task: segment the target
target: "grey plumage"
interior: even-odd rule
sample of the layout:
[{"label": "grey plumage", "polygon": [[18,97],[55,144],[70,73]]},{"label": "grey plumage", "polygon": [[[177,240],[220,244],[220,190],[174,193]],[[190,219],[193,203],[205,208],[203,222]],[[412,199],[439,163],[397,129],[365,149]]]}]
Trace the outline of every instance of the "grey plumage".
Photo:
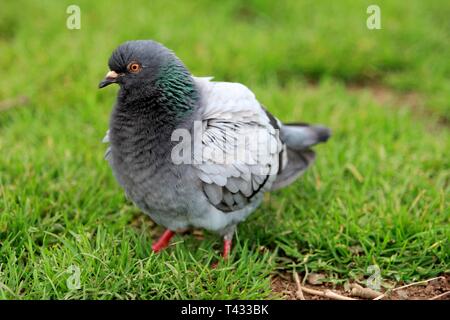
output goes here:
[{"label": "grey plumage", "polygon": [[[296,179],[313,161],[315,156],[310,147],[320,142],[326,141],[330,135],[329,129],[320,126],[298,125],[284,125],[263,108],[249,89],[241,84],[211,81],[211,78],[198,78],[191,75],[181,61],[169,50],[154,41],[129,41],[115,50],[108,64],[117,77],[102,83],[101,87],[116,81],[121,87],[110,120],[110,128],[104,142],[110,143],[106,156],[119,183],[133,202],[156,222],[174,231],[194,227],[204,228],[230,237],[236,226],[258,207],[265,192],[286,186]],[[185,129],[195,138],[194,123],[201,122],[201,136],[202,152],[192,148],[193,163],[174,164],[170,154],[178,142],[172,140],[172,133],[178,129]],[[234,156],[237,148],[246,156],[230,162],[221,161],[223,157]],[[137,73],[128,70],[130,63],[137,63],[141,67]],[[248,134],[249,139],[241,139]]]}]

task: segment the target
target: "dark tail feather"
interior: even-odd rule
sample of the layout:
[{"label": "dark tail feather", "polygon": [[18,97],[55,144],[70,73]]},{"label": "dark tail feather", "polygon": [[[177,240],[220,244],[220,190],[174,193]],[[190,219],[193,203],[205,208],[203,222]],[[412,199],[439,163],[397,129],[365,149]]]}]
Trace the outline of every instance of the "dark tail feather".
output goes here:
[{"label": "dark tail feather", "polygon": [[301,123],[299,124],[284,124],[281,129],[281,139],[287,146],[289,148],[296,150],[302,150],[322,142],[326,142],[332,134],[330,129],[320,125],[310,125]]},{"label": "dark tail feather", "polygon": [[313,162],[315,158],[315,153],[310,147],[328,140],[331,135],[331,130],[325,127],[318,125],[310,125],[301,123],[299,124],[285,124],[281,127],[280,137],[282,141],[286,146],[287,162],[281,170],[272,186],[272,190],[280,189],[290,184],[298,178]]},{"label": "dark tail feather", "polygon": [[272,185],[271,190],[276,190],[285,187],[293,182],[312,164],[315,159],[315,152],[309,149],[298,151],[287,148],[287,164],[281,171]]}]

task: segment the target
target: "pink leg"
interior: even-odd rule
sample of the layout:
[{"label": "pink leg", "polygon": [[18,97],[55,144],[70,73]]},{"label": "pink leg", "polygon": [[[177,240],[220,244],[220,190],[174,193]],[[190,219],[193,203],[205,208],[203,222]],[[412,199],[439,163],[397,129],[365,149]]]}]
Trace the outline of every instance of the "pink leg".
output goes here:
[{"label": "pink leg", "polygon": [[[222,256],[223,260],[227,260],[231,251],[232,244],[232,240],[230,239],[224,239]],[[211,267],[214,269],[217,268],[218,264],[218,262],[214,262]]]},{"label": "pink leg", "polygon": [[175,235],[175,232],[171,230],[167,229],[163,234],[157,241],[157,242],[152,245],[152,251],[156,253],[160,251],[168,246],[171,238]]},{"label": "pink leg", "polygon": [[224,239],[223,252],[222,256],[225,261],[228,257],[230,253],[232,245],[232,240],[230,239]]}]

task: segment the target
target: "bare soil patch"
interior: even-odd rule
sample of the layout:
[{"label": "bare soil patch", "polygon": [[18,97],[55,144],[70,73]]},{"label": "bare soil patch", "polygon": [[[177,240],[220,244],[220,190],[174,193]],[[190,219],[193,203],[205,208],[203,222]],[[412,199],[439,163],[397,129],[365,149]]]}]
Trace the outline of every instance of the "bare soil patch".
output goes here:
[{"label": "bare soil patch", "polygon": [[[450,275],[447,274],[423,284],[419,284],[408,286],[403,289],[395,290],[404,284],[397,284],[394,288],[387,290],[382,288],[381,293],[385,294],[380,300],[426,300],[430,299],[439,300],[450,300]],[[277,275],[272,278],[272,290],[278,295],[288,300],[299,300],[298,287],[291,274],[284,274],[281,276]],[[350,289],[342,285],[334,285],[330,283],[325,283],[313,285],[307,282],[302,284],[302,288],[311,289],[318,291],[325,292],[328,290],[341,296],[356,299],[363,299],[363,298],[353,296]],[[302,290],[303,296],[305,300],[330,300],[331,298],[309,293]]]}]

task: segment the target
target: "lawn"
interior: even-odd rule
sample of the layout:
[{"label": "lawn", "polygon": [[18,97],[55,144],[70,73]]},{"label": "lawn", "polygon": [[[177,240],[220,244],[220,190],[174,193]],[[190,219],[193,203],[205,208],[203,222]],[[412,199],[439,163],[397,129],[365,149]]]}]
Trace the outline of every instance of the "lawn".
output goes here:
[{"label": "lawn", "polygon": [[[151,1],[3,1],[0,11],[0,107],[0,182],[0,299],[246,299],[283,298],[271,288],[271,278],[287,272],[322,273],[333,284],[366,280],[371,274],[368,266],[378,265],[384,286],[421,280],[450,272],[450,219],[449,198],[450,156],[450,3],[446,1],[375,1],[381,8],[382,30],[368,30],[366,7],[374,1]],[[283,121],[323,123],[333,129],[333,139],[317,148],[317,164],[289,188],[268,194],[262,206],[239,227],[231,259],[212,270],[210,264],[220,258],[221,238],[209,233],[176,236],[171,247],[159,254],[151,253],[151,241],[163,231],[126,200],[103,157],[105,146],[102,142],[117,88],[96,89],[107,70],[107,60],[114,47],[129,39],[154,39],[174,50],[196,76],[215,76],[215,80],[242,82],[254,91],[260,102]],[[66,29],[67,7],[75,3],[81,8],[81,30]]]}]

